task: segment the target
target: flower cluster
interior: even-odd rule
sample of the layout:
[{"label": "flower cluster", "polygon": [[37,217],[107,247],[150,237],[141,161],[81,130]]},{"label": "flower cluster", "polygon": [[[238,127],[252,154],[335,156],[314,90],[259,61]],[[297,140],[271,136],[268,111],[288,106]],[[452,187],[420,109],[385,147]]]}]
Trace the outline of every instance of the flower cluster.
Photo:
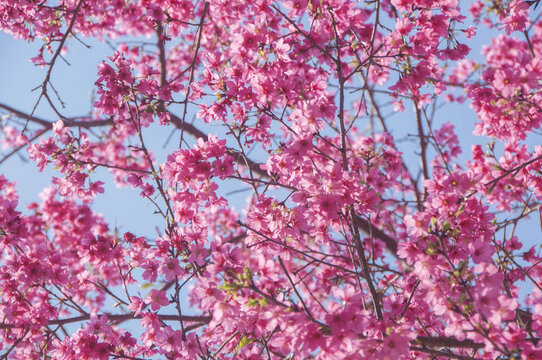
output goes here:
[{"label": "flower cluster", "polygon": [[[46,70],[34,108],[27,113],[0,103],[1,165],[15,154],[29,157],[42,174],[54,173],[37,201],[23,208],[16,191],[17,174],[0,175],[0,358],[13,359],[322,359],[542,359],[542,256],[532,218],[539,215],[542,198],[542,147],[535,141],[542,121],[542,24],[531,10],[539,1],[474,1],[467,10],[456,0],[379,0],[367,3],[351,0],[206,0],[124,0],[0,1],[0,28],[15,37],[43,43],[32,61]],[[61,92],[52,85],[73,38],[84,43],[87,36],[115,48],[98,66],[92,108],[87,117],[65,116]],[[111,224],[94,209],[113,190],[102,168],[110,171],[114,185],[132,187],[150,206],[136,211],[148,215],[149,232],[133,231],[134,224]],[[474,144],[470,153],[461,140],[467,119],[459,119],[454,110],[442,115],[442,109],[470,104],[476,136],[488,137],[486,147]],[[481,62],[470,51],[488,25],[495,34],[485,42]],[[36,115],[46,102],[58,117],[52,122]]]}]

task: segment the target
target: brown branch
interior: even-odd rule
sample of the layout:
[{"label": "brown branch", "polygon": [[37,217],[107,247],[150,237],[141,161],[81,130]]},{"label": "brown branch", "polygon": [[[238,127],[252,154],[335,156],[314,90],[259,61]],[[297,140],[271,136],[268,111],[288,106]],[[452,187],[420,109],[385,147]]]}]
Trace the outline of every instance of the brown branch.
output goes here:
[{"label": "brown branch", "polygon": [[24,144],[20,145],[14,149],[6,155],[0,159],[0,164],[4,163],[6,161],[12,156],[28,145],[30,144],[41,136],[50,129],[44,129],[38,132]]},{"label": "brown branch", "polygon": [[394,256],[397,257],[397,240],[387,234],[382,230],[375,226],[369,221],[358,216],[355,217],[355,222],[357,226],[361,231],[367,235],[371,235],[375,238],[382,240],[385,244],[386,249]]},{"label": "brown branch", "polygon": [[485,186],[489,186],[496,183],[506,177],[512,174],[512,173],[516,173],[520,170],[529,165],[539,160],[542,160],[542,155],[540,155],[528,161],[509,170],[505,170],[504,169],[505,173],[494,179],[484,184]]},{"label": "brown branch", "polygon": [[309,309],[306,305],[302,297],[298,291],[287,270],[280,256],[278,256],[279,263],[286,276],[289,283],[291,287],[294,291],[300,301],[308,316],[312,321],[316,321],[316,320],[312,315]]},{"label": "brown branch", "polygon": [[76,159],[70,156],[69,158],[74,161],[80,164],[90,165],[91,166],[98,167],[102,167],[110,169],[114,169],[129,172],[134,172],[148,175],[152,175],[152,172],[147,170],[140,169],[136,169],[119,166],[107,164],[88,161],[84,161]]},{"label": "brown branch", "polygon": [[[168,197],[163,189],[162,180],[155,168],[154,163],[145,144],[142,133],[140,120],[141,118],[138,106],[136,101],[134,102],[136,114],[136,119],[130,110],[129,112],[132,122],[137,131],[137,135],[139,139],[141,145],[141,149],[146,159],[152,173],[152,176],[156,184],[156,188],[159,192],[164,201],[168,211],[171,216],[171,220],[170,218],[166,216],[166,221],[169,229],[172,222],[170,222],[174,217],[174,212]],[[126,104],[128,107],[129,109],[129,104]]]},{"label": "brown branch", "polygon": [[[383,115],[378,104],[377,104],[374,93],[374,89],[367,88],[367,93],[372,106],[383,130],[385,132],[391,135],[390,131],[388,129]],[[403,169],[408,173],[409,179],[412,185],[415,196],[416,197],[417,207],[419,211],[423,211],[423,206],[421,196],[417,184],[417,182],[412,175],[411,171],[408,168],[404,159],[401,154],[402,165]],[[361,74],[366,84],[367,82],[366,77]],[[398,150],[396,146],[394,144],[394,149]],[[364,86],[364,91],[366,90],[366,86]]]},{"label": "brown branch", "polygon": [[[204,21],[209,7],[209,3],[205,2],[203,11],[198,28],[199,30],[193,58],[190,67],[190,73],[187,90],[185,96],[183,114],[181,122],[181,125],[185,123],[185,120],[187,112],[188,98],[190,93],[191,85],[193,81],[197,58],[199,50],[201,43],[201,37],[202,37]],[[181,134],[179,142],[179,148],[181,147],[183,139],[183,132],[185,128],[181,127]]]},{"label": "brown branch", "polygon": [[419,336],[412,342],[423,346],[444,347],[462,348],[466,348],[479,349],[484,347],[484,345],[480,343],[477,343],[471,340],[459,340],[454,337],[439,337],[423,336]]},{"label": "brown branch", "polygon": [[15,115],[20,118],[23,119],[39,124],[49,129],[52,128],[52,123],[48,121],[35,116],[31,116],[30,114],[25,113],[21,111],[4,104],[0,104],[0,108],[6,110],[10,113]]},{"label": "brown branch", "polygon": [[341,56],[340,41],[336,26],[335,20],[331,11],[330,12],[330,16],[332,20],[333,30],[335,38],[336,54],[337,52],[336,68],[337,76],[339,84],[339,108],[338,117],[340,130],[341,142],[342,167],[344,171],[348,171],[347,153],[346,144],[346,130],[344,122],[344,103],[345,99],[344,92],[344,88],[345,80],[342,73],[342,61]]},{"label": "brown branch", "polygon": [[[0,103],[0,108],[1,108],[15,115],[20,118],[40,125],[47,129],[52,129],[54,123],[50,121],[37,117],[14,108],[8,105]],[[101,120],[85,121],[77,121],[72,118],[64,118],[63,121],[65,126],[70,127],[90,128],[111,125],[115,124],[112,119]]]},{"label": "brown branch", "polygon": [[[65,33],[62,37],[56,50],[53,56],[48,64],[49,66],[44,80],[41,85],[41,91],[39,97],[30,114],[32,117],[39,104],[42,97],[45,96],[50,103],[47,93],[47,84],[50,83],[50,79],[54,65],[62,50],[65,42],[70,34],[74,25],[79,12],[84,1],[85,0],[80,0],[77,5],[73,12],[72,18],[69,23]],[[55,106],[52,106],[53,110],[62,118],[63,118],[56,110]],[[22,132],[26,131],[26,124]],[[27,119],[27,124],[31,120]]]},{"label": "brown branch", "polygon": [[363,246],[359,232],[359,228],[356,225],[356,220],[357,216],[352,208],[351,213],[353,223],[352,226],[353,232],[356,251],[361,265],[363,276],[368,286],[373,302],[373,306],[375,310],[378,320],[383,320],[383,317],[379,297],[370,274],[368,263],[365,254]]},{"label": "brown branch", "polygon": [[[115,314],[104,313],[95,315],[99,318],[103,315],[106,315],[109,321],[122,321],[139,319],[143,318],[144,314],[135,315],[134,313],[122,314]],[[58,325],[62,326],[67,324],[90,320],[90,314],[85,314],[87,315],[83,315],[70,318],[58,319],[50,320],[47,325]],[[208,323],[211,321],[212,317],[210,316],[197,316],[183,315],[182,317],[183,321],[191,322]],[[157,314],[158,318],[163,321],[179,321],[179,314]],[[16,326],[12,324],[5,324],[0,324],[0,330],[16,328]]]},{"label": "brown branch", "polygon": [[[249,159],[243,156],[240,151],[233,149],[229,148],[228,151],[235,159],[237,163],[244,166],[248,166],[252,172],[264,178],[270,178],[266,171],[262,169],[260,164]],[[174,114],[170,112],[170,118],[172,122],[175,127],[184,131],[195,138],[199,138],[208,139],[208,134],[205,133],[197,128],[192,124],[185,122],[180,118]]]},{"label": "brown branch", "polygon": [[49,67],[45,78],[41,86],[43,95],[46,91],[46,86],[50,79],[53,68],[57,58],[60,54],[62,50],[64,44],[71,32],[74,25],[79,12],[84,0],[80,0],[77,5],[73,13],[72,18],[65,33],[59,43],[59,45],[49,63]]},{"label": "brown branch", "polygon": [[[414,103],[414,110],[416,118],[418,132],[420,144],[420,157],[421,167],[423,175],[424,180],[429,180],[429,174],[427,158],[426,152],[427,144],[426,138],[424,133],[423,126],[421,118],[421,112]],[[425,193],[424,198],[427,196],[427,191],[425,188],[424,193]]]},{"label": "brown branch", "polygon": [[402,319],[406,313],[410,305],[417,288],[421,281],[419,280],[417,280],[408,299],[407,303],[402,311],[400,316],[399,319]]},{"label": "brown branch", "polygon": [[167,85],[167,69],[166,65],[165,44],[165,33],[161,22],[157,20],[156,26],[157,42],[157,46],[159,51],[160,73],[160,87]]},{"label": "brown branch", "polygon": [[274,240],[270,238],[258,231],[239,221],[238,220],[238,225],[239,225],[266,239],[258,243],[247,246],[249,249],[261,243],[268,241],[275,244],[279,245],[287,249],[295,252],[306,257],[307,257],[313,261],[323,265],[329,266],[351,274],[357,275],[356,272],[328,262],[326,262],[322,259],[319,259],[311,255],[306,251],[296,249],[284,243]]},{"label": "brown branch", "polygon": [[24,334],[21,336],[17,338],[17,339],[5,353],[0,356],[0,359],[8,359],[9,354],[15,349],[20,342],[22,342],[29,332],[30,331],[30,327],[28,325],[25,329]]},{"label": "brown branch", "polygon": [[530,54],[533,59],[535,58],[535,54],[533,48],[533,46],[529,37],[528,32],[527,30],[524,30],[523,33],[529,48]]},{"label": "brown branch", "polygon": [[411,351],[416,351],[425,353],[441,357],[446,357],[451,359],[468,360],[482,360],[482,359],[469,356],[460,355],[448,352],[430,349],[412,346],[411,345],[410,350]]}]

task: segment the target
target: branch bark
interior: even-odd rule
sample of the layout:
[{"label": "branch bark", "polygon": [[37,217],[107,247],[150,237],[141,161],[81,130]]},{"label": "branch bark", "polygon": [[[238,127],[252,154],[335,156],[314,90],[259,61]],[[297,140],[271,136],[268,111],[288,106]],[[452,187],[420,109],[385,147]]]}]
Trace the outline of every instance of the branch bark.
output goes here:
[{"label": "branch bark", "polygon": [[[103,315],[106,315],[109,321],[122,321],[139,319],[144,318],[142,314],[135,315],[134,313],[122,314],[118,314],[103,313],[95,315],[99,318]],[[90,320],[90,314],[83,315],[69,318],[59,319],[50,320],[47,325],[64,325],[83,321]],[[183,315],[182,317],[183,321],[192,322],[209,323],[213,317],[209,316],[195,316]],[[165,315],[158,314],[159,319],[163,321],[179,321],[179,314],[163,314]],[[2,323],[4,324],[0,324],[0,330],[15,328],[18,326],[11,324]]]},{"label": "branch bark", "polygon": [[[10,113],[15,115],[20,118],[40,125],[47,129],[52,129],[54,123],[36,116],[29,114],[5,104],[0,103],[0,108],[4,109]],[[100,120],[84,121],[78,120],[80,121],[74,120],[76,118],[64,118],[63,121],[65,126],[69,127],[73,127],[88,128],[105,126],[114,124],[113,119]]]}]

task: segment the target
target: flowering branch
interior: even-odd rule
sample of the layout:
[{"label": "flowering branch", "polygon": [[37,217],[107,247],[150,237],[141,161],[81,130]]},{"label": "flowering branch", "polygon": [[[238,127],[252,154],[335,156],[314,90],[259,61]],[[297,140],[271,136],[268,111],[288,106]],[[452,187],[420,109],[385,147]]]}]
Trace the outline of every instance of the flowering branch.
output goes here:
[{"label": "flowering branch", "polygon": [[[111,322],[123,321],[141,319],[146,315],[142,314],[135,315],[134,313],[122,314],[101,313],[96,315],[97,318],[104,316]],[[89,314],[61,319],[52,319],[48,321],[48,325],[58,325],[62,326],[68,324],[91,320],[91,315]],[[183,315],[182,320],[188,322],[208,323],[212,320],[211,316],[197,316]],[[179,321],[179,315],[177,314],[156,314],[161,321]],[[0,323],[0,329],[13,329],[18,327],[12,324]]]}]

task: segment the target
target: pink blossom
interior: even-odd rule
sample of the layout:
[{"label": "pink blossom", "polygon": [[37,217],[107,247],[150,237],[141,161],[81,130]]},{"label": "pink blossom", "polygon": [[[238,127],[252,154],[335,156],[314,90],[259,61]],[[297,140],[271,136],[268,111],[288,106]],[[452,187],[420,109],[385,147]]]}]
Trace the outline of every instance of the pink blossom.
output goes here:
[{"label": "pink blossom", "polygon": [[169,301],[166,296],[166,293],[163,291],[152,289],[149,293],[145,300],[145,302],[149,304],[150,305],[152,310],[155,311],[159,310],[161,307],[169,305]]}]

